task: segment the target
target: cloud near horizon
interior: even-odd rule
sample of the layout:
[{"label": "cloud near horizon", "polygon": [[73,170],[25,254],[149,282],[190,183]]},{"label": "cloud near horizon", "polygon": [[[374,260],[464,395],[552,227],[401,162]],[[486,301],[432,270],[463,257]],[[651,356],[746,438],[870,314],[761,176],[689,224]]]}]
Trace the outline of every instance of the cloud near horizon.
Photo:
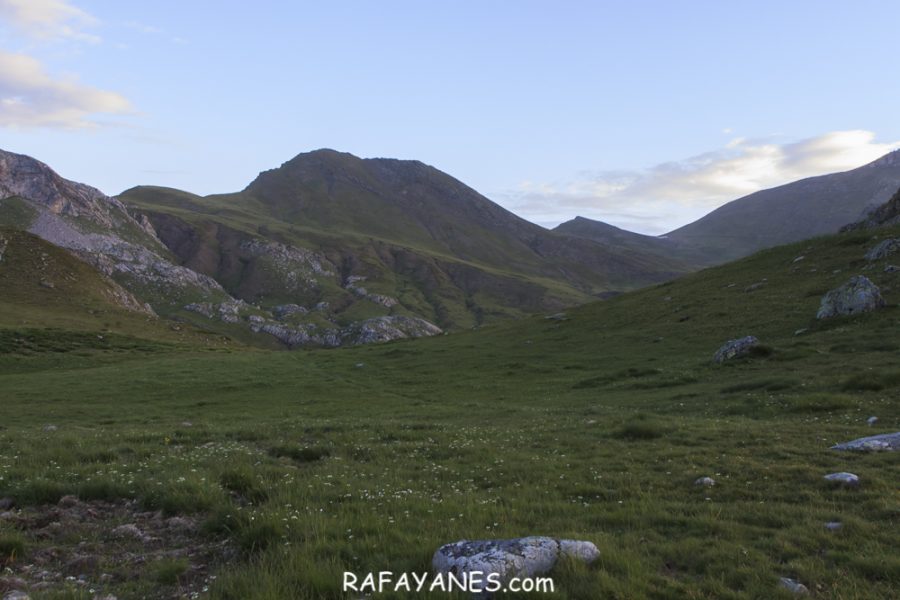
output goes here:
[{"label": "cloud near horizon", "polygon": [[754,192],[807,177],[852,169],[872,161],[900,147],[900,142],[878,143],[874,133],[862,130],[830,132],[816,137],[789,143],[777,143],[772,139],[753,139],[735,138],[723,148],[682,160],[663,163],[644,170],[582,172],[568,182],[548,184],[522,183],[518,189],[498,195],[503,204],[530,220],[547,225],[554,225],[578,215],[604,221],[628,229],[649,234],[662,234],[693,221],[725,203]]},{"label": "cloud near horizon", "polygon": [[51,78],[38,60],[26,55],[0,51],[0,127],[30,128],[35,127],[49,127],[75,129],[98,126],[90,117],[96,114],[126,114],[133,111],[130,102],[118,93],[96,89],[79,83],[76,78]]}]

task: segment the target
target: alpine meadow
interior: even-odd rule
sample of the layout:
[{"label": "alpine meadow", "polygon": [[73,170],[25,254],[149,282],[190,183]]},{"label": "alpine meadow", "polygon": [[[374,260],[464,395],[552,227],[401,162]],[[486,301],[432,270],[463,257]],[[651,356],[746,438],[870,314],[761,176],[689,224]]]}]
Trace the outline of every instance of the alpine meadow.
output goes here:
[{"label": "alpine meadow", "polygon": [[[94,0],[0,0],[0,537],[0,600],[312,600],[326,598],[536,598],[582,600],[892,599],[900,597],[900,144],[890,117],[900,87],[885,81],[878,100],[852,94],[866,79],[864,49],[876,66],[890,64],[874,36],[856,36],[857,16],[804,2],[780,12],[650,2],[643,10],[568,1],[563,14],[543,3],[384,5],[342,2],[329,6],[121,6]],[[780,38],[780,20],[796,28],[797,47]],[[706,126],[725,130],[729,142],[707,140]],[[765,35],[775,48],[742,53]],[[837,49],[842,30],[857,50]],[[841,83],[813,56],[827,56]]]}]

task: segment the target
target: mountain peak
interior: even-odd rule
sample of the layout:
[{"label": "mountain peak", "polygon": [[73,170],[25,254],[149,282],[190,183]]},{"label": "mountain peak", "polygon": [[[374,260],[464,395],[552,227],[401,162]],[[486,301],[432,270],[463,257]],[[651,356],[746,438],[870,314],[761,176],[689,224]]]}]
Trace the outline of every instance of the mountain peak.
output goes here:
[{"label": "mountain peak", "polygon": [[109,222],[106,213],[106,203],[116,203],[97,189],[90,186],[65,179],[44,163],[32,157],[7,151],[0,149],[0,198],[15,196],[22,197],[49,209],[52,213],[76,216],[87,213],[97,217],[98,221],[105,224]]}]

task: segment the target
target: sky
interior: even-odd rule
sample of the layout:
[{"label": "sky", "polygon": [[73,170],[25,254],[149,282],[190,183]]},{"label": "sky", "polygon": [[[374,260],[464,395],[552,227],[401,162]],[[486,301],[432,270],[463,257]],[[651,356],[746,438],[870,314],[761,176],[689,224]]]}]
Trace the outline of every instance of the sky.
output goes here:
[{"label": "sky", "polygon": [[748,2],[455,0],[290,2],[242,1],[0,0],[0,148],[40,158],[65,177],[93,185],[112,195],[141,184],[170,186],[205,195],[241,190],[261,171],[279,166],[299,153],[326,147],[366,157],[417,159],[443,170],[526,219],[550,227],[579,215],[644,233],[661,234],[692,221],[724,203],[754,191],[805,177],[856,168],[900,146],[900,88],[894,48],[900,3],[889,1]]}]

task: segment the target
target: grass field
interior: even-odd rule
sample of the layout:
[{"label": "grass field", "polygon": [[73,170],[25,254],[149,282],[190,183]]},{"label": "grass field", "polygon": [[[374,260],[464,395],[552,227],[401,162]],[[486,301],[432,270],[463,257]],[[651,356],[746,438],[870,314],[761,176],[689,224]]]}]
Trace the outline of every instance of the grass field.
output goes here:
[{"label": "grass field", "polygon": [[[0,339],[0,497],[13,497],[22,511],[37,511],[71,493],[88,502],[136,500],[142,509],[192,518],[202,525],[197,539],[225,541],[234,549],[228,564],[218,564],[204,583],[211,599],[339,597],[342,571],[427,571],[435,548],[453,540],[546,535],[591,540],[603,554],[594,566],[562,565],[555,574],[557,598],[790,598],[777,581],[788,576],[806,584],[814,598],[853,599],[893,598],[900,587],[900,468],[896,454],[841,454],[828,449],[833,443],[900,429],[897,276],[861,259],[874,242],[870,232],[824,238],[771,250],[667,284],[568,311],[563,319],[532,318],[430,339],[330,351],[275,352],[224,347],[206,349],[193,341],[139,342],[123,333],[96,343],[61,343],[65,336],[6,329]],[[162,558],[133,574],[101,562],[85,572],[93,590],[128,597],[180,597],[191,564]],[[889,306],[873,314],[824,322],[813,321],[822,293],[861,272],[881,286]],[[44,548],[78,542],[44,538],[0,520],[0,559],[15,571]],[[760,355],[720,367],[710,357],[723,341],[755,334],[765,346]],[[87,586],[72,580],[32,597],[93,598]],[[822,476],[850,470],[863,480],[858,490],[830,487]],[[712,488],[692,485],[702,475],[718,481]],[[844,523],[840,531],[825,530],[828,520]]]}]

